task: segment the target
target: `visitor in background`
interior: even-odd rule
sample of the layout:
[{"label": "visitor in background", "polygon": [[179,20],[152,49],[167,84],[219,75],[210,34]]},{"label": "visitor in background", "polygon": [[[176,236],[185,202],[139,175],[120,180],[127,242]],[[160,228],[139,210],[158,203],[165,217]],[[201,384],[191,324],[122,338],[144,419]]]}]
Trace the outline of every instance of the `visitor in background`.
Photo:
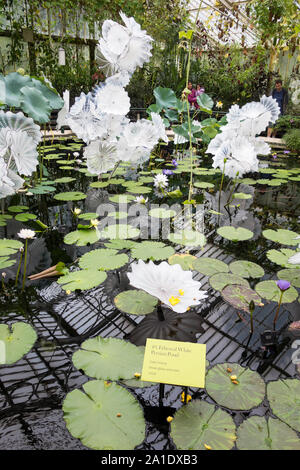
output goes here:
[{"label": "visitor in background", "polygon": [[197,84],[196,89],[196,97],[204,93],[205,91],[204,87],[203,87],[199,84]]},{"label": "visitor in background", "polygon": [[[288,102],[288,91],[284,88],[282,86],[282,81],[281,79],[277,79],[275,83],[275,87],[272,92],[272,98],[276,100],[279,106],[280,110],[280,115],[286,114],[285,113],[287,108]],[[270,127],[268,127],[267,133],[267,137],[271,137],[271,136],[275,137],[276,133],[277,132],[272,130],[274,129]]]},{"label": "visitor in background", "polygon": [[189,81],[188,84],[188,88],[190,91],[190,93],[188,95],[188,100],[191,107],[191,108],[195,107],[196,109],[200,107],[199,106],[197,102],[196,90],[193,87],[193,85],[191,81]]}]

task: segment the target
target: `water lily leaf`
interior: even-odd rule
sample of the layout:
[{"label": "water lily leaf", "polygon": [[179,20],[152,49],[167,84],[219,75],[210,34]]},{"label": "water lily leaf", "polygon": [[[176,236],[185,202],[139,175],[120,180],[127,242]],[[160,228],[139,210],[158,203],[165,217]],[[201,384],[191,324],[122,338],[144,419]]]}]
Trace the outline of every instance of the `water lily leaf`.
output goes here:
[{"label": "water lily leaf", "polygon": [[153,188],[145,186],[141,186],[135,185],[137,186],[132,186],[129,188],[128,189],[129,193],[138,194],[142,195],[143,194],[147,194],[151,192]]},{"label": "water lily leaf", "polygon": [[300,381],[297,379],[283,379],[267,383],[267,396],[273,413],[281,420],[300,433]]},{"label": "water lily leaf", "polygon": [[207,240],[206,239],[205,235],[201,233],[194,230],[188,230],[184,229],[177,232],[171,233],[169,234],[168,238],[172,243],[187,246],[200,246],[201,248],[205,245]]},{"label": "water lily leaf", "polygon": [[176,109],[177,100],[176,96],[173,90],[169,88],[158,87],[154,89],[153,93],[156,100],[156,105],[161,108],[159,109],[175,107]]},{"label": "water lily leaf", "polygon": [[258,182],[257,181],[251,178],[240,178],[242,179],[238,179],[237,182],[240,183],[250,185],[254,185]]},{"label": "water lily leaf", "polygon": [[7,220],[12,219],[12,216],[8,214],[2,214],[4,215],[0,215],[0,227],[2,226],[6,226],[7,224]]},{"label": "water lily leaf", "polygon": [[202,108],[204,110],[211,111],[212,108],[214,104],[213,100],[210,97],[210,96],[205,93],[201,93],[197,98],[197,102],[201,109]]},{"label": "water lily leaf", "polygon": [[[269,280],[267,281],[263,281],[258,283],[255,287],[256,292],[263,298],[275,302],[279,302],[280,298],[281,292],[274,280]],[[291,287],[283,293],[282,303],[290,303],[297,299],[298,293],[294,287]]]},{"label": "water lily leaf", "polygon": [[156,208],[150,210],[149,213],[150,216],[156,218],[171,218],[175,216],[176,215],[176,211],[172,210],[168,210],[164,208]]},{"label": "water lily leaf", "polygon": [[88,220],[96,219],[100,216],[96,213],[92,212],[90,213],[83,213],[78,215],[78,217],[79,219]]},{"label": "water lily leaf", "polygon": [[195,182],[194,185],[194,187],[204,189],[214,188],[214,184],[207,182]]},{"label": "water lily leaf", "polygon": [[93,188],[104,188],[110,185],[109,184],[109,183],[105,181],[104,182],[102,181],[96,181],[98,182],[94,182],[89,185]]},{"label": "water lily leaf", "polygon": [[15,219],[22,222],[26,222],[30,220],[35,220],[37,217],[37,215],[29,213],[20,213],[15,216]]},{"label": "water lily leaf", "polygon": [[4,269],[13,265],[16,263],[16,259],[11,259],[8,257],[0,257],[0,270]]},{"label": "water lily leaf", "polygon": [[295,265],[291,264],[288,263],[288,259],[295,254],[295,251],[290,249],[285,249],[283,248],[279,250],[269,250],[266,254],[267,258],[271,261],[283,267],[288,268],[295,268]]},{"label": "water lily leaf", "polygon": [[130,450],[134,448],[143,441],[145,434],[145,423],[142,410],[139,404],[132,394],[122,387],[114,383],[107,384],[103,381],[97,380],[92,380],[83,385],[84,393],[79,390],[74,390],[67,395],[63,404],[64,417],[67,428],[72,436],[80,439],[84,446],[97,450]]},{"label": "water lily leaf", "polygon": [[72,359],[75,367],[84,371],[87,376],[99,379],[108,380],[133,379],[135,373],[141,373],[144,356],[144,353],[142,349],[124,340],[110,337],[106,338],[100,336],[86,340],[81,344],[80,349],[74,353]]},{"label": "water lily leaf", "polygon": [[14,213],[23,212],[24,210],[28,210],[29,208],[28,206],[24,206],[21,205],[17,206],[9,206],[8,209],[10,212],[16,212]]},{"label": "water lily leaf", "polygon": [[109,214],[108,212],[108,217],[110,217],[116,220],[119,220],[127,218],[128,214],[127,212],[110,212]]},{"label": "water lily leaf", "polygon": [[40,90],[28,86],[24,86],[21,90],[21,94],[20,101],[22,110],[26,113],[36,121],[40,123],[47,123],[50,118],[51,107],[48,100],[44,96]]},{"label": "water lily leaf", "polygon": [[286,269],[279,271],[277,274],[278,279],[281,279],[289,281],[294,287],[296,287],[300,288],[300,269]]},{"label": "water lily leaf", "polygon": [[129,314],[136,315],[144,315],[152,313],[157,304],[158,300],[156,298],[145,292],[140,290],[128,290],[130,291],[125,291],[116,296],[114,300],[116,307],[121,311]]},{"label": "water lily leaf", "polygon": [[277,419],[269,418],[267,421],[265,417],[257,416],[252,416],[240,425],[237,430],[237,446],[239,450],[300,450],[300,441],[297,435],[289,426]]},{"label": "water lily leaf", "polygon": [[243,193],[234,193],[233,196],[234,199],[251,199],[252,197],[252,195],[251,194]]},{"label": "water lily leaf", "polygon": [[[207,392],[220,406],[224,406],[230,409],[237,410],[248,410],[260,404],[264,398],[265,394],[265,383],[258,373],[234,363],[222,363],[213,367],[207,372],[206,379],[206,388]],[[232,382],[231,376],[236,376],[237,384]],[[229,368],[231,372],[227,372]]]},{"label": "water lily leaf", "polygon": [[195,400],[184,406],[177,411],[171,424],[171,436],[177,448],[183,450],[206,450],[208,446],[213,450],[230,450],[234,445],[236,437],[235,432],[236,428],[233,420],[229,414],[213,405],[203,401]]},{"label": "water lily leaf", "polygon": [[0,340],[5,343],[5,356],[3,364],[12,364],[16,362],[29,352],[37,339],[37,335],[35,331],[29,324],[22,322],[16,322],[10,326],[5,324],[0,324]]},{"label": "water lily leaf", "polygon": [[261,278],[264,274],[264,269],[255,263],[248,261],[241,260],[243,261],[238,261],[232,262],[229,266],[230,270],[235,274],[245,278]]},{"label": "water lily leaf", "polygon": [[117,269],[124,265],[128,262],[129,258],[126,254],[118,254],[118,250],[108,249],[96,249],[98,250],[93,250],[85,254],[80,258],[79,262],[79,266],[83,269],[96,269],[106,271],[110,270]]},{"label": "water lily leaf", "polygon": [[213,276],[209,278],[209,282],[212,288],[216,290],[221,291],[228,285],[242,285],[248,287],[250,287],[248,281],[240,276],[234,274],[228,273],[218,273],[213,275]]},{"label": "water lily leaf", "polygon": [[118,250],[126,249],[126,250],[134,248],[134,247],[140,243],[129,240],[125,240],[115,239],[110,241],[109,242],[104,244],[107,248],[110,248]]},{"label": "water lily leaf", "polygon": [[150,259],[153,260],[162,260],[168,258],[176,252],[172,247],[168,246],[161,242],[148,241],[144,241],[134,247],[131,251],[132,258],[141,259],[145,261]]},{"label": "water lily leaf", "polygon": [[136,198],[132,195],[126,194],[118,194],[120,195],[116,195],[109,197],[109,201],[117,203],[121,205],[122,204],[127,204],[134,200]]},{"label": "water lily leaf", "polygon": [[199,257],[194,261],[193,266],[193,270],[195,270],[207,276],[211,276],[217,273],[228,273],[229,271],[228,265],[224,263],[224,262],[217,259],[206,257]]},{"label": "water lily leaf", "polygon": [[189,254],[175,254],[171,256],[170,256],[168,260],[169,264],[172,265],[179,264],[182,268],[184,270],[190,270],[194,269],[193,266],[194,261],[198,258]]},{"label": "water lily leaf", "polygon": [[59,193],[54,196],[54,199],[62,201],[76,201],[85,199],[87,196],[87,195],[79,191],[75,191],[77,192],[65,192]]},{"label": "water lily leaf", "polygon": [[75,244],[78,246],[85,246],[89,244],[92,244],[99,240],[99,238],[96,230],[92,228],[91,229],[83,230],[78,230],[71,232],[64,237],[64,242],[67,244]]},{"label": "water lily leaf", "polygon": [[51,89],[39,80],[37,80],[33,78],[31,78],[31,83],[28,84],[28,86],[33,86],[35,89],[40,91],[45,99],[48,100],[50,106],[52,110],[57,110],[61,109],[64,104],[64,101],[55,90]]},{"label": "water lily leaf", "polygon": [[239,285],[227,285],[221,292],[222,298],[236,309],[245,311],[250,313],[249,306],[250,302],[253,301],[255,305],[259,305],[261,303],[261,299],[255,291],[245,286]]},{"label": "water lily leaf", "polygon": [[295,232],[288,230],[283,229],[280,229],[276,230],[264,230],[262,233],[264,237],[275,242],[285,245],[289,245],[294,246],[298,245],[299,241],[295,239],[295,238],[300,235]]},{"label": "water lily leaf", "polygon": [[23,243],[17,240],[5,239],[0,239],[0,256],[5,256],[10,255],[16,253],[19,249],[23,247]]},{"label": "water lily leaf", "polygon": [[58,178],[54,180],[54,183],[69,183],[76,180],[76,178],[70,177],[60,177],[62,178]]},{"label": "water lily leaf", "polygon": [[22,88],[27,85],[31,82],[31,78],[26,75],[24,76],[16,72],[14,72],[9,74],[4,77],[5,91],[5,104],[11,107],[20,107],[21,91]]},{"label": "water lily leaf", "polygon": [[99,238],[108,239],[122,239],[135,238],[139,236],[140,232],[140,230],[129,225],[123,224],[119,224],[117,225],[110,225],[100,232],[99,233]]},{"label": "water lily leaf", "polygon": [[98,286],[106,280],[107,276],[105,272],[94,269],[86,269],[84,270],[74,271],[60,277],[57,281],[65,291],[75,291],[76,289],[85,290],[91,289]]},{"label": "water lily leaf", "polygon": [[231,226],[224,226],[217,229],[217,233],[224,238],[228,239],[229,240],[237,242],[238,241],[244,241],[252,238],[253,236],[253,232],[247,229],[240,227],[236,228]]}]

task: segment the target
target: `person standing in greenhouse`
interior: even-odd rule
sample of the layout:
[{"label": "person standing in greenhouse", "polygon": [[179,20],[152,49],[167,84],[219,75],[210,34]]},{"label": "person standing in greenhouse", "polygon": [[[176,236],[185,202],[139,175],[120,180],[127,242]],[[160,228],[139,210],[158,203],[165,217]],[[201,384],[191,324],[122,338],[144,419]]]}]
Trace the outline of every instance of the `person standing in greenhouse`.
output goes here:
[{"label": "person standing in greenhouse", "polygon": [[199,96],[205,92],[205,91],[204,87],[199,84],[197,84],[196,91],[196,97]]},{"label": "person standing in greenhouse", "polygon": [[[276,100],[279,106],[280,110],[280,115],[286,114],[285,113],[287,108],[288,102],[288,91],[284,88],[282,86],[282,81],[281,79],[277,79],[275,83],[275,87],[272,92],[272,98]],[[275,137],[276,133],[277,132],[272,130],[274,129],[270,127],[268,127],[267,133],[267,137],[271,137],[271,136]]]},{"label": "person standing in greenhouse", "polygon": [[197,102],[197,98],[196,91],[193,87],[193,85],[191,81],[189,81],[188,84],[188,90],[190,90],[190,92],[188,95],[188,99],[189,103],[192,108],[195,107],[196,109],[200,107],[199,106]]}]

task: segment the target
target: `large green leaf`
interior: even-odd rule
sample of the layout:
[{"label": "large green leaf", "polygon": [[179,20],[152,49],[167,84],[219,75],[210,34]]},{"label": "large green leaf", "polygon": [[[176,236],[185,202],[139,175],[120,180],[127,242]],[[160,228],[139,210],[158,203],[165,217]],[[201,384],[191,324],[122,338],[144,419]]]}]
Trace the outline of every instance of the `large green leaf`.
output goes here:
[{"label": "large green leaf", "polygon": [[0,257],[0,270],[4,269],[13,265],[16,263],[16,259],[11,259],[8,257]]},{"label": "large green leaf", "polygon": [[183,450],[204,450],[208,449],[215,450],[230,450],[234,445],[236,437],[235,432],[236,429],[233,420],[229,414],[213,405],[203,401],[195,400],[184,406],[177,411],[171,424],[171,436],[178,449]]},{"label": "large green leaf", "polygon": [[296,237],[300,235],[290,230],[280,229],[276,230],[264,230],[262,233],[264,237],[275,242],[285,245],[294,246],[298,245],[299,241],[299,238],[297,241]]},{"label": "large green leaf", "polygon": [[37,217],[37,215],[29,213],[20,213],[15,216],[15,219],[22,222],[26,222],[30,220],[35,220]]},{"label": "large green leaf", "polygon": [[31,81],[32,82],[27,85],[35,88],[35,89],[40,91],[44,97],[49,102],[51,109],[53,109],[57,110],[61,109],[64,104],[64,101],[58,94],[55,90],[51,89],[40,81],[33,78],[32,77]]},{"label": "large green leaf", "polygon": [[181,253],[177,253],[173,255],[168,259],[169,264],[172,265],[179,264],[182,268],[184,270],[194,270],[193,265],[194,261],[198,258],[189,254]]},{"label": "large green leaf", "polygon": [[78,246],[85,246],[89,244],[92,244],[99,240],[99,237],[97,231],[93,228],[85,230],[79,230],[71,232],[64,237],[64,243],[69,244],[75,244]]},{"label": "large green leaf", "polygon": [[245,278],[261,278],[264,274],[264,269],[260,266],[255,263],[248,261],[243,261],[238,261],[232,262],[229,266],[230,270],[235,274]]},{"label": "large green leaf", "polygon": [[267,396],[273,413],[280,419],[297,431],[300,432],[300,383],[299,379],[286,379],[267,383]]},{"label": "large green leaf", "polygon": [[84,371],[86,375],[98,379],[109,380],[132,379],[136,373],[141,373],[143,364],[144,354],[142,349],[124,340],[110,337],[106,338],[99,336],[95,338],[89,339],[82,343],[80,349],[73,354],[72,360],[76,368]]},{"label": "large green leaf", "polygon": [[123,224],[117,224],[113,225],[110,225],[106,227],[100,232],[99,233],[99,238],[108,239],[122,239],[135,238],[139,236],[140,232],[140,230],[129,225]]},{"label": "large green leaf", "polygon": [[74,271],[62,276],[56,281],[60,284],[64,290],[69,291],[67,290],[73,291],[77,289],[83,290],[87,290],[96,287],[105,281],[108,275],[105,272],[94,269],[86,269],[84,270]]},{"label": "large green leaf", "polygon": [[177,101],[177,100],[176,96],[173,90],[169,88],[168,88],[159,87],[155,88],[153,93],[155,97],[156,101],[156,103],[161,109],[173,107],[176,107]]},{"label": "large green leaf", "polygon": [[250,287],[248,281],[240,276],[234,275],[236,274],[226,273],[219,273],[215,274],[209,278],[209,282],[212,288],[216,290],[221,291],[228,285],[242,285],[248,287]]},{"label": "large green leaf", "polygon": [[[265,394],[265,383],[258,373],[234,363],[222,363],[213,367],[207,372],[206,381],[206,388],[207,392],[219,405],[235,410],[248,410],[260,404],[264,398]],[[236,376],[236,383],[233,383],[232,376]]]},{"label": "large green leaf", "polygon": [[201,109],[202,108],[204,110],[211,111],[212,108],[214,104],[213,100],[210,97],[210,96],[205,93],[201,93],[197,98],[197,102]]},{"label": "large green leaf", "polygon": [[154,208],[149,211],[149,216],[156,218],[160,218],[164,219],[167,218],[171,218],[175,216],[176,215],[176,211],[172,210],[168,210],[164,208]]},{"label": "large green leaf", "polygon": [[237,432],[238,437],[236,442],[238,449],[243,450],[300,450],[300,440],[296,433],[288,426],[279,420],[270,417],[267,421],[265,417],[257,416],[253,416],[246,420],[238,427]]},{"label": "large green leaf", "polygon": [[283,249],[277,250],[269,250],[266,254],[267,258],[271,261],[283,267],[288,268],[295,268],[295,265],[291,264],[288,263],[289,258],[295,254],[294,250],[282,248]]},{"label": "large green leaf", "polygon": [[28,76],[24,76],[16,72],[14,72],[5,76],[4,80],[5,86],[5,104],[11,107],[20,107],[21,89],[27,85],[31,82],[31,78]]},{"label": "large green leaf", "polygon": [[[266,281],[259,282],[255,287],[256,291],[261,297],[271,301],[278,302],[280,298],[281,292],[279,288],[274,280],[270,280]],[[298,293],[294,287],[291,287],[283,293],[282,303],[290,303],[297,299]]]},{"label": "large green leaf", "polygon": [[224,238],[235,242],[240,241],[244,241],[252,238],[253,236],[253,232],[247,229],[240,227],[236,228],[231,226],[224,226],[217,229],[217,233]]},{"label": "large green leaf", "polygon": [[290,282],[294,287],[296,287],[300,288],[300,269],[285,269],[278,272],[277,271],[277,275],[278,279],[286,280]]},{"label": "large green leaf", "polygon": [[228,273],[229,271],[228,265],[219,260],[214,258],[204,257],[199,257],[194,261],[193,266],[193,270],[195,270],[207,276],[211,276],[217,273]]},{"label": "large green leaf", "polygon": [[201,233],[194,230],[187,230],[186,229],[171,233],[169,234],[168,238],[172,243],[176,244],[180,244],[186,246],[200,246],[202,249],[206,243],[206,239],[205,235]]},{"label": "large green leaf", "polygon": [[46,123],[49,121],[50,117],[51,108],[48,100],[43,96],[42,92],[36,89],[29,86],[26,86],[21,89],[21,98],[20,98],[22,110],[26,113],[35,121],[42,123]]},{"label": "large green leaf", "polygon": [[3,341],[5,346],[5,355],[3,364],[12,364],[16,362],[29,352],[37,339],[37,335],[35,331],[29,324],[22,322],[16,322],[10,326],[5,324],[0,324],[0,341]]},{"label": "large green leaf", "polygon": [[76,201],[85,199],[88,196],[82,192],[78,191],[74,192],[65,192],[59,193],[54,196],[54,199],[62,201]]},{"label": "large green leaf", "polygon": [[117,308],[121,311],[129,314],[136,315],[144,315],[149,314],[153,312],[156,306],[158,301],[156,298],[145,292],[140,290],[130,290],[122,292],[115,297],[114,301]]},{"label": "large green leaf", "polygon": [[117,269],[124,265],[128,262],[128,256],[125,254],[118,254],[118,251],[113,249],[96,249],[98,250],[93,250],[85,254],[80,258],[79,262],[79,266],[83,269],[96,269],[106,271]]},{"label": "large green leaf", "polygon": [[0,239],[0,256],[5,256],[10,255],[16,253],[19,249],[23,247],[23,243],[21,241],[10,239]]},{"label": "large green leaf", "polygon": [[134,448],[143,441],[145,433],[145,423],[142,410],[137,401],[130,392],[115,383],[107,384],[103,381],[97,380],[87,382],[83,385],[84,393],[79,390],[74,390],[67,395],[63,404],[64,418],[68,429],[72,436],[80,439],[85,446],[97,450],[130,450]]},{"label": "large green leaf", "polygon": [[163,260],[168,258],[176,252],[172,247],[168,246],[161,242],[149,241],[144,241],[137,245],[131,250],[131,254],[133,258],[145,260]]}]

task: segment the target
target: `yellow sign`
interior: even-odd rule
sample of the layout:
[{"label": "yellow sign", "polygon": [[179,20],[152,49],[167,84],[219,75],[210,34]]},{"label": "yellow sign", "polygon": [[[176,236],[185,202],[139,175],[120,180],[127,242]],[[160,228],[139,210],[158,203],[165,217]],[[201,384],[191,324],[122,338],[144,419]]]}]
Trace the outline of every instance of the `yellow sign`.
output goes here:
[{"label": "yellow sign", "polygon": [[206,345],[194,343],[163,340],[148,338],[146,345],[141,380],[146,381],[201,388],[204,388],[205,384],[206,356]]}]

